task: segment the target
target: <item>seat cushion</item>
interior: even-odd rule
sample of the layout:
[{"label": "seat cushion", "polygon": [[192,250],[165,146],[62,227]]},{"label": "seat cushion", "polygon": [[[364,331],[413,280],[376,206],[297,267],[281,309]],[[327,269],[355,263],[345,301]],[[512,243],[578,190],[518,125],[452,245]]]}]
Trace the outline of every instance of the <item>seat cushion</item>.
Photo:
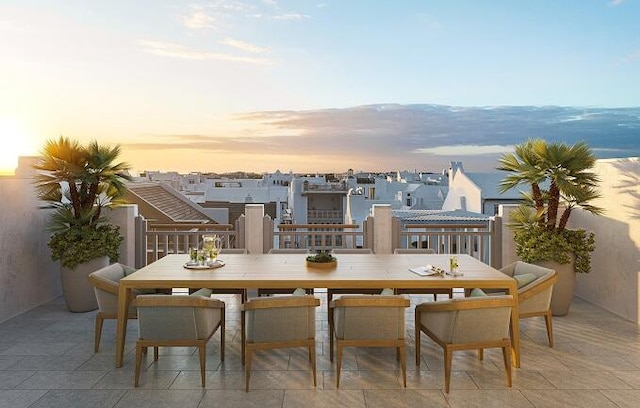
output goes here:
[{"label": "seat cushion", "polygon": [[488,296],[482,289],[478,288],[474,288],[470,293],[469,297],[481,297]]},{"label": "seat cushion", "polygon": [[521,288],[529,284],[534,281],[538,278],[535,274],[530,273],[527,273],[523,274],[516,274],[512,277],[517,280],[518,288]]}]

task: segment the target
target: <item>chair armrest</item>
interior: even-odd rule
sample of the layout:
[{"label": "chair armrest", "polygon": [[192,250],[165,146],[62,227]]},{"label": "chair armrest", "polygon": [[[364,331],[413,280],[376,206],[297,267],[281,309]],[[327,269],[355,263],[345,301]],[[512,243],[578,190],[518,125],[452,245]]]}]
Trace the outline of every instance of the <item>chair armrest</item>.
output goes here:
[{"label": "chair armrest", "polygon": [[416,312],[439,312],[461,310],[486,308],[512,306],[513,304],[513,297],[510,295],[499,295],[501,296],[496,296],[476,298],[460,298],[428,303],[423,303],[416,306]]},{"label": "chair armrest", "polygon": [[200,296],[184,296],[162,295],[138,295],[133,302],[134,306],[139,307],[152,307],[156,306],[165,307],[194,307],[217,308],[225,309],[225,303],[219,300]]},{"label": "chair armrest", "polygon": [[119,291],[119,284],[109,280],[103,278],[98,275],[89,275],[89,279],[93,286],[99,289],[113,294],[118,295]]},{"label": "chair armrest", "polygon": [[329,303],[331,308],[340,307],[410,307],[410,300],[403,296],[366,295],[360,295],[358,296],[343,296]]},{"label": "chair armrest", "polygon": [[281,308],[302,307],[315,307],[320,306],[320,300],[314,296],[310,295],[306,295],[302,296],[292,296],[269,298],[254,298],[249,300],[242,305],[241,306],[241,311],[261,309]]}]

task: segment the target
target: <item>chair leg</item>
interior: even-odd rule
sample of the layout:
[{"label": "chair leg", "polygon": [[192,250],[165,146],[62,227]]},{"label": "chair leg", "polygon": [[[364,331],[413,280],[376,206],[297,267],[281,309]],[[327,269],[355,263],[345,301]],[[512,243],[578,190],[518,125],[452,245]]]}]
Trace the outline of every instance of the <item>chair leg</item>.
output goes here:
[{"label": "chair leg", "polygon": [[397,348],[400,359],[402,374],[404,387],[406,388],[406,365],[405,346],[403,345]]},{"label": "chair leg", "polygon": [[415,317],[415,348],[416,366],[420,366],[421,340],[420,319],[420,315],[417,311]]},{"label": "chair leg", "polygon": [[483,359],[484,353],[483,354],[484,349],[480,348],[482,349],[478,349],[478,356],[480,361],[484,360]]},{"label": "chair leg", "polygon": [[245,352],[245,391],[248,392],[249,390],[249,385],[251,373],[252,353],[252,351],[248,346]]},{"label": "chair leg", "polygon": [[339,340],[337,346],[337,362],[336,383],[336,388],[339,388],[340,382],[341,367],[342,357],[342,345]]},{"label": "chair leg", "polygon": [[225,318],[226,320],[225,314],[225,310],[224,307],[221,311],[220,335],[221,337],[220,348],[221,348],[220,352],[220,356],[221,362],[224,362],[225,354],[225,345],[226,327]]},{"label": "chair leg", "polygon": [[96,315],[95,322],[94,345],[94,353],[98,353],[100,344],[103,324],[103,317],[101,313],[97,313]]},{"label": "chair leg", "polygon": [[309,346],[309,357],[312,369],[314,386],[317,386],[316,362],[316,360],[315,339]]},{"label": "chair leg", "polygon": [[508,345],[502,348],[505,368],[507,380],[507,386],[510,387],[512,386],[512,378],[511,351],[511,347],[512,346]]},{"label": "chair leg", "polygon": [[328,313],[329,323],[329,352],[330,362],[333,362],[334,344],[334,326],[333,315],[333,311],[330,307]]},{"label": "chair leg", "polygon": [[206,345],[202,345],[198,346],[199,350],[200,370],[202,387],[205,388],[206,376],[205,372],[206,362]]},{"label": "chair leg", "polygon": [[157,347],[152,348],[154,349],[154,361],[157,361],[159,356],[159,348]]},{"label": "chair leg", "polygon": [[140,345],[136,345],[136,353],[135,372],[134,387],[138,387],[139,385],[139,381],[141,365],[142,355],[142,348]]},{"label": "chair leg", "polygon": [[549,347],[553,348],[553,337],[552,318],[552,314],[549,310],[545,316],[544,315],[546,325]]},{"label": "chair leg", "polygon": [[445,349],[444,363],[445,375],[445,392],[449,394],[450,388],[451,373],[452,363],[452,351],[448,349]]},{"label": "chair leg", "polygon": [[245,317],[245,313],[243,310],[241,313],[241,362],[244,366],[246,363],[246,338]]}]

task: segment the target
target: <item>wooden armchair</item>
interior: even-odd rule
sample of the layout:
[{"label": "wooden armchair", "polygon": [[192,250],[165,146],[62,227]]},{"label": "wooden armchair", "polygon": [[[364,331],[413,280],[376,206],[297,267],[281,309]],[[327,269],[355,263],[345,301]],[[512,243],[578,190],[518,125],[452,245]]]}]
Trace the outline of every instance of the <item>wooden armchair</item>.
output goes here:
[{"label": "wooden armchair", "polygon": [[198,347],[200,364],[201,384],[205,388],[206,344],[216,331],[220,328],[220,359],[224,362],[225,336],[225,305],[222,301],[210,298],[210,291],[202,289],[195,294],[188,296],[156,295],[140,295],[133,301],[138,310],[139,328],[139,337],[136,344],[135,386],[139,386],[139,381],[142,355],[148,347],[154,347],[154,361],[158,360],[158,347]]},{"label": "wooden armchair", "polygon": [[[89,279],[94,288],[95,293],[98,305],[98,312],[95,317],[94,340],[94,351],[96,354],[99,350],[104,319],[117,319],[119,284],[120,279],[121,279],[137,270],[130,267],[119,263],[115,263],[100,269],[90,274]],[[137,313],[135,308],[131,307],[127,318],[132,319],[137,319]],[[136,294],[142,293],[139,291],[131,291],[131,299],[135,298]]]},{"label": "wooden armchair", "polygon": [[544,317],[546,325],[549,347],[553,347],[553,334],[552,321],[551,300],[553,287],[557,280],[557,275],[556,271],[536,265],[518,261],[502,268],[501,271],[517,280],[519,284],[518,295],[518,307],[520,319],[540,316]]},{"label": "wooden armchair", "polygon": [[342,357],[342,348],[347,347],[393,347],[397,349],[397,355],[400,360],[404,387],[406,387],[406,370],[404,332],[405,328],[404,314],[405,310],[410,304],[410,300],[402,296],[362,295],[345,295],[331,302],[329,306],[333,311],[332,318],[329,322],[330,350],[330,360],[333,361],[333,346],[335,337],[337,345],[337,362],[336,385],[339,389]]},{"label": "wooden armchair", "polygon": [[251,374],[252,355],[258,350],[283,348],[304,347],[308,348],[310,364],[312,369],[314,387],[317,383],[316,374],[315,332],[315,308],[320,305],[320,300],[310,295],[286,296],[267,298],[252,298],[242,305],[242,360],[245,365],[245,389],[248,393]]},{"label": "wooden armchair", "polygon": [[481,360],[482,356],[481,350],[485,348],[502,348],[508,386],[511,387],[511,342],[509,336],[509,331],[513,297],[509,295],[502,296],[465,298],[434,302],[423,303],[415,307],[415,331],[416,365],[420,365],[421,357],[420,353],[421,339],[419,335],[423,332],[444,349],[445,392],[449,393],[452,364],[452,352],[460,350],[478,349]]}]

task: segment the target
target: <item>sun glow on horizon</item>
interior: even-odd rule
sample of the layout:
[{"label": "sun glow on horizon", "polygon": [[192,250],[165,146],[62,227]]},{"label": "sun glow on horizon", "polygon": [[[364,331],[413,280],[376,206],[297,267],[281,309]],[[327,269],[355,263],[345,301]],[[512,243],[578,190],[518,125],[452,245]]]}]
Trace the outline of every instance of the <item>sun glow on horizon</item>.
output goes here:
[{"label": "sun glow on horizon", "polygon": [[13,119],[0,117],[0,140],[4,141],[0,152],[0,175],[13,175],[17,166],[19,156],[34,155],[37,150],[36,144],[28,129]]}]

